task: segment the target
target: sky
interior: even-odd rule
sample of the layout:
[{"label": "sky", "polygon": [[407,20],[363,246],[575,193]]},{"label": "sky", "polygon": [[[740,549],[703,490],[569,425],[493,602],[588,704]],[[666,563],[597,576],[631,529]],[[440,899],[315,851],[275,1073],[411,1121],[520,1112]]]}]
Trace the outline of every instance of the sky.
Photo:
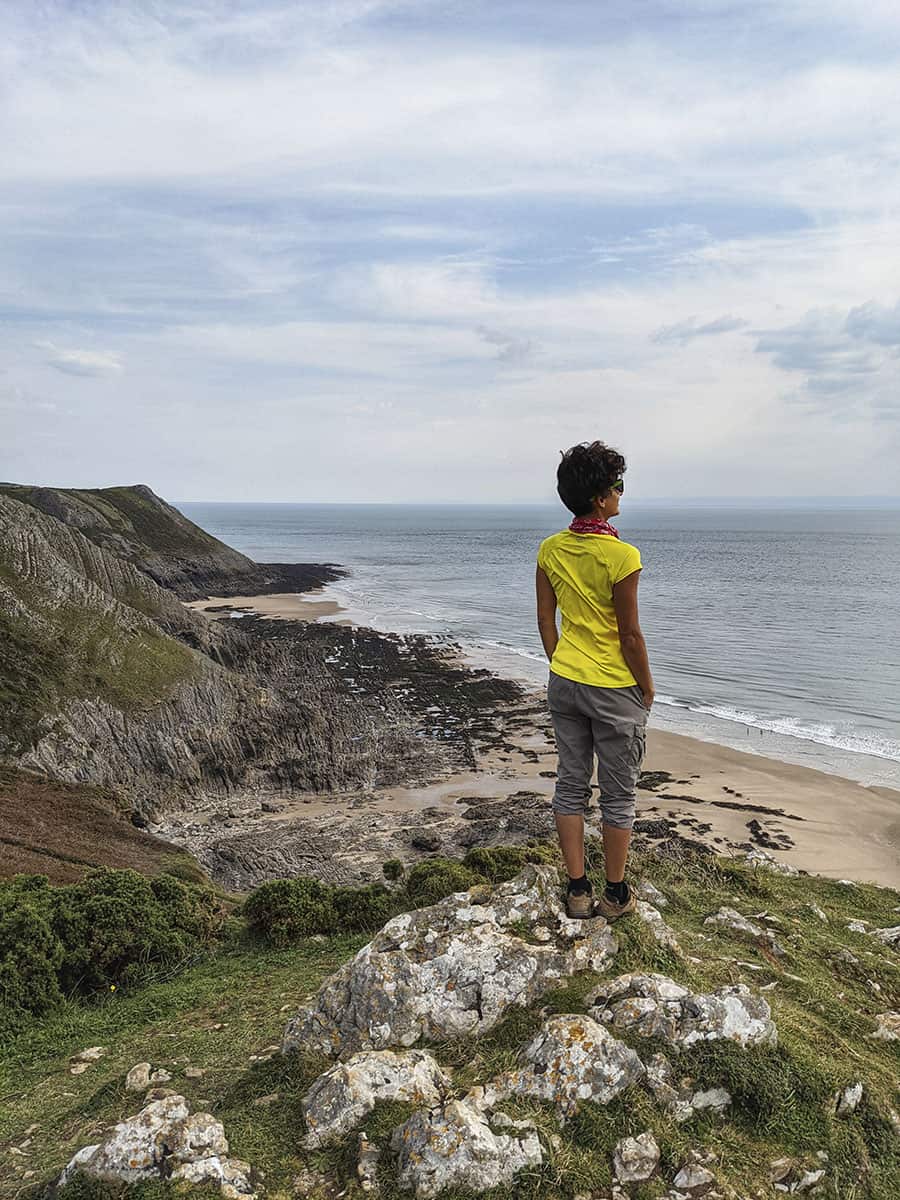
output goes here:
[{"label": "sky", "polygon": [[540,0],[139,0],[0,1],[0,479],[66,487],[146,483],[171,500],[519,502],[552,498],[560,450],[599,437],[627,456],[628,498],[900,496],[900,8],[891,0],[632,1]]}]

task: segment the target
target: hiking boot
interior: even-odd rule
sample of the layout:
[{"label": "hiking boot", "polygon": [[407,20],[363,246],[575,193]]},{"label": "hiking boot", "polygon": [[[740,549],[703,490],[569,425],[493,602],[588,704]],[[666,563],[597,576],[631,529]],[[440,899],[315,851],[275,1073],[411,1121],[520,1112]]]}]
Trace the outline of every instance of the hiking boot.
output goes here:
[{"label": "hiking boot", "polygon": [[604,891],[600,896],[597,902],[597,909],[609,922],[636,910],[636,899],[633,891],[629,886],[627,901],[619,902]]},{"label": "hiking boot", "polygon": [[567,917],[574,919],[584,919],[591,918],[594,914],[594,896],[592,890],[577,892],[567,891],[565,904]]}]

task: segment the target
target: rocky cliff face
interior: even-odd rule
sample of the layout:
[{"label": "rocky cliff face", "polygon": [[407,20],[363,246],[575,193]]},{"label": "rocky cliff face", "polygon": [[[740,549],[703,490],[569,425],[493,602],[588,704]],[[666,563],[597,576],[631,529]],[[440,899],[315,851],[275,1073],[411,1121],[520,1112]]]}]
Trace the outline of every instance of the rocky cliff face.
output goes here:
[{"label": "rocky cliff face", "polygon": [[305,590],[341,576],[342,572],[333,565],[305,564],[258,564],[210,535],[144,485],[98,489],[69,489],[0,484],[0,492],[53,518],[84,535],[91,542],[127,562],[182,599],[193,600],[216,594],[223,596]]},{"label": "rocky cliff face", "polygon": [[443,703],[457,705],[462,694],[476,715],[483,699],[517,689],[463,672],[441,674],[435,653],[424,646],[413,654],[426,679],[431,660],[435,686],[382,695],[385,673],[398,668],[383,656],[391,641],[372,634],[382,668],[370,663],[365,685],[358,679],[359,659],[367,643],[365,632],[261,622],[244,632],[235,622],[215,623],[185,608],[174,592],[161,586],[125,552],[121,555],[81,530],[33,506],[0,492],[0,756],[58,781],[115,786],[148,816],[235,791],[334,790],[423,777],[466,754],[465,722],[456,722],[452,739],[442,738],[431,709],[447,676],[453,684]]}]

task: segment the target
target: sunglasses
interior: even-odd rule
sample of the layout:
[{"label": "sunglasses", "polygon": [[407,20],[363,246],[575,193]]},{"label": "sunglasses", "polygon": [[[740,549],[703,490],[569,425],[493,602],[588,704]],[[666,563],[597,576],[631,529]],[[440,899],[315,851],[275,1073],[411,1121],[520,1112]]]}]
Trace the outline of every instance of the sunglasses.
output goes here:
[{"label": "sunglasses", "polygon": [[613,491],[614,490],[621,495],[624,493],[625,487],[624,480],[620,478],[611,485]]}]

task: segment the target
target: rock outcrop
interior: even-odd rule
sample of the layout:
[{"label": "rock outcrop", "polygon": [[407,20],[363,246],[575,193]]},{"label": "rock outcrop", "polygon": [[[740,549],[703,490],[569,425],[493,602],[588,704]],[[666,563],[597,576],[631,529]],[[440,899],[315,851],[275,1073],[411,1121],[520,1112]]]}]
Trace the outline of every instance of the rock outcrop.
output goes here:
[{"label": "rock outcrop", "polygon": [[450,1081],[430,1054],[415,1050],[397,1053],[390,1050],[357,1053],[344,1063],[338,1063],[320,1076],[301,1101],[301,1109],[307,1126],[306,1145],[315,1148],[357,1127],[379,1101],[405,1101],[430,1106],[438,1105],[450,1087]]},{"label": "rock outcrop", "polygon": [[[7,700],[0,708],[0,757],[61,783],[101,785],[132,799],[139,816],[158,827],[165,812],[187,806],[213,808],[218,797],[363,788],[424,778],[447,766],[470,764],[472,731],[497,701],[519,695],[518,686],[448,664],[439,650],[418,640],[383,637],[372,632],[278,622],[214,622],[186,608],[174,592],[158,584],[117,535],[93,540],[82,530],[0,489],[0,688]],[[440,714],[453,708],[452,736],[440,728]],[[409,674],[414,677],[407,688],[386,686]]]},{"label": "rock outcrop", "polygon": [[672,1044],[688,1046],[702,1040],[729,1039],[743,1046],[777,1043],[777,1033],[768,1003],[743,984],[724,986],[711,993],[694,993],[664,975],[631,973],[602,984],[594,991],[595,1006],[591,1010],[592,1015],[616,1028],[628,1030],[645,1037],[660,1037]]},{"label": "rock outcrop", "polygon": [[187,1102],[181,1095],[171,1095],[147,1104],[134,1116],[116,1124],[102,1142],[84,1147],[74,1156],[61,1174],[58,1184],[62,1188],[79,1173],[96,1180],[131,1183],[151,1179],[165,1179],[187,1183],[218,1182],[224,1200],[236,1200],[253,1197],[252,1169],[249,1163],[229,1157],[229,1147],[222,1124],[207,1113],[190,1114]]},{"label": "rock outcrop", "polygon": [[[729,1039],[740,1045],[774,1044],[777,1036],[767,1003],[741,984],[698,995],[663,975],[630,973],[603,982],[586,997],[590,1012],[547,1015],[537,1034],[519,1048],[516,1065],[459,1093],[454,1080],[427,1051],[404,1049],[420,1039],[446,1040],[489,1032],[513,1004],[533,1005],[548,988],[582,969],[604,970],[613,962],[617,946],[603,918],[574,923],[563,914],[559,874],[551,867],[529,865],[515,878],[492,889],[483,885],[387,923],[366,948],[322,986],[315,1003],[288,1022],[282,1049],[328,1054],[338,1059],[312,1086],[303,1101],[309,1147],[352,1132],[380,1100],[413,1100],[422,1106],[391,1132],[390,1143],[399,1184],[426,1200],[454,1187],[479,1192],[512,1182],[521,1171],[542,1166],[559,1145],[558,1135],[539,1131],[530,1117],[513,1114],[518,1100],[552,1103],[561,1127],[586,1104],[605,1105],[638,1083],[681,1123],[700,1111],[724,1113],[732,1099],[724,1088],[695,1089],[688,1078],[676,1085],[668,1058],[656,1052],[646,1062],[603,1023],[686,1047],[699,1040]],[[611,1168],[620,1185],[644,1182],[657,1172],[661,1152],[650,1132],[617,1143]],[[720,1195],[705,1160],[691,1153],[681,1163],[667,1197]],[[376,1189],[379,1152],[361,1132],[357,1174],[365,1191]]]},{"label": "rock outcrop", "polygon": [[537,1036],[523,1052],[524,1066],[490,1085],[500,1094],[525,1096],[554,1103],[563,1117],[573,1114],[584,1101],[606,1104],[644,1074],[644,1067],[638,1055],[590,1017],[580,1014],[555,1016],[548,1019]]},{"label": "rock outcrop", "polygon": [[543,1154],[537,1133],[532,1127],[518,1128],[512,1123],[493,1129],[489,1116],[482,1108],[467,1100],[451,1100],[441,1108],[419,1111],[393,1132],[391,1145],[398,1157],[398,1181],[401,1186],[411,1188],[419,1200],[428,1200],[449,1187],[467,1188],[479,1192],[510,1182],[522,1169],[542,1164]]},{"label": "rock outcrop", "polygon": [[618,947],[603,917],[581,922],[570,920],[563,911],[557,871],[547,866],[529,866],[514,879],[483,895],[478,889],[454,895],[435,905],[391,919],[374,939],[322,987],[314,1005],[291,1019],[284,1033],[284,1052],[303,1047],[341,1058],[361,1050],[412,1046],[423,1038],[448,1038],[484,1033],[495,1026],[512,1004],[529,1005],[555,983],[581,969],[603,970]]}]

